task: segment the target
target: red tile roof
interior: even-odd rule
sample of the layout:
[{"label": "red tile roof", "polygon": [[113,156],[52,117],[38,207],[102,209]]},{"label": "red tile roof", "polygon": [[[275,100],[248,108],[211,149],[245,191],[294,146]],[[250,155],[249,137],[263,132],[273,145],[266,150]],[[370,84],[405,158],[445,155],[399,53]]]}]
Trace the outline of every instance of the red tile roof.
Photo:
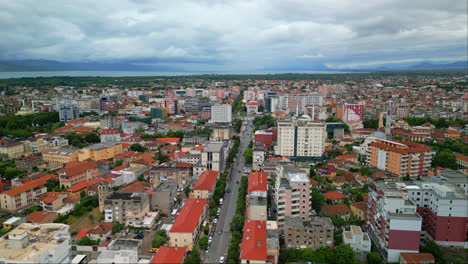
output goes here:
[{"label": "red tile roof", "polygon": [[468,162],[468,156],[463,155],[458,153],[455,153],[456,158],[463,161]]},{"label": "red tile roof", "polygon": [[347,155],[340,155],[336,156],[336,159],[357,159],[357,157],[353,155],[349,154]]},{"label": "red tile roof", "polygon": [[130,183],[125,187],[123,188],[118,190],[117,192],[144,192],[149,189],[151,189],[152,185],[151,183],[139,181],[134,181]]},{"label": "red tile roof", "polygon": [[350,205],[355,207],[362,211],[366,212],[368,210],[368,206],[367,202],[354,202],[350,204]]},{"label": "red tile roof", "polygon": [[267,173],[265,172],[250,172],[248,180],[248,192],[255,191],[267,191]]},{"label": "red tile roof", "polygon": [[331,191],[333,192],[328,192],[323,194],[324,197],[333,201],[334,200],[344,199],[345,197],[344,195],[337,191]]},{"label": "red tile roof", "polygon": [[178,143],[180,142],[180,138],[157,138],[156,141],[160,141],[170,143]]},{"label": "red tile roof", "polygon": [[119,134],[119,131],[116,129],[108,128],[110,129],[102,129],[100,132],[101,135],[114,134]]},{"label": "red tile roof", "polygon": [[341,204],[336,204],[338,205],[322,205],[320,213],[326,216],[339,215],[344,215],[348,213],[350,213],[350,209],[345,205]]},{"label": "red tile roof", "polygon": [[112,230],[113,226],[113,224],[112,223],[104,222],[99,222],[91,228],[88,232],[90,234],[103,234],[103,235],[108,233]]},{"label": "red tile roof", "polygon": [[93,161],[83,162],[82,162],[73,161],[66,164],[64,171],[68,176],[74,176],[85,172],[88,170],[97,169],[98,166],[97,163]]},{"label": "red tile roof", "polygon": [[210,191],[213,190],[213,186],[215,185],[219,172],[211,170],[203,171],[199,178],[196,182],[193,187],[193,190],[206,190]]},{"label": "red tile roof", "polygon": [[103,181],[102,179],[98,178],[99,179],[89,180],[91,181],[82,182],[78,184],[71,186],[71,187],[67,189],[72,192],[76,192],[81,190],[96,183],[96,182],[100,182]]},{"label": "red tile roof", "polygon": [[81,230],[74,238],[79,239],[85,236],[86,236],[87,232],[92,228],[85,228]]},{"label": "red tile roof", "polygon": [[35,211],[29,215],[26,219],[26,222],[31,223],[37,224],[48,223],[52,223],[58,216],[59,215],[55,212],[54,212]]},{"label": "red tile roof", "polygon": [[434,256],[432,254],[428,253],[400,253],[401,257],[406,260],[406,263],[411,264],[421,264],[425,263],[434,262],[435,260]]},{"label": "red tile roof", "polygon": [[170,232],[188,233],[193,233],[198,223],[202,213],[204,211],[207,199],[188,198],[184,204],[179,214],[175,219],[175,221],[171,227]]},{"label": "red tile roof", "polygon": [[49,174],[40,178],[29,182],[24,184],[25,185],[20,186],[4,192],[4,194],[6,194],[10,196],[15,196],[13,195],[19,194],[28,190],[30,190],[44,185],[49,179],[57,177],[58,176],[53,174]]},{"label": "red tile roof", "polygon": [[125,169],[128,167],[122,165],[122,166],[115,167],[115,168],[111,170],[113,171],[120,171]]},{"label": "red tile roof", "polygon": [[181,264],[187,249],[186,247],[168,247],[164,246],[159,248],[154,256],[151,261],[151,264]]},{"label": "red tile roof", "polygon": [[245,220],[243,231],[243,239],[240,245],[241,252],[240,257],[243,260],[256,260],[267,261],[266,231],[266,221],[249,220]]}]

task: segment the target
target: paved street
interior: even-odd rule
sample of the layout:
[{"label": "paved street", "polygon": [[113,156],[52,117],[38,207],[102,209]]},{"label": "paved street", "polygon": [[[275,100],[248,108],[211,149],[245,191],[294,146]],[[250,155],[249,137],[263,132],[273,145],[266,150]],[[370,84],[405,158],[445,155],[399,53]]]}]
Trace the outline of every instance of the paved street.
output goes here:
[{"label": "paved street", "polygon": [[[230,171],[227,173],[231,180],[226,187],[231,189],[231,192],[225,194],[224,201],[218,223],[217,229],[212,242],[208,254],[209,256],[204,263],[219,263],[220,256],[227,256],[228,249],[231,238],[230,228],[230,224],[235,212],[241,178],[244,170],[244,156],[243,154],[253,137],[252,133],[253,129],[252,120],[247,120],[247,126],[243,126],[242,129],[245,127],[245,131],[241,130],[240,137],[241,142],[235,163],[231,167]],[[239,184],[236,183],[238,180]]]}]

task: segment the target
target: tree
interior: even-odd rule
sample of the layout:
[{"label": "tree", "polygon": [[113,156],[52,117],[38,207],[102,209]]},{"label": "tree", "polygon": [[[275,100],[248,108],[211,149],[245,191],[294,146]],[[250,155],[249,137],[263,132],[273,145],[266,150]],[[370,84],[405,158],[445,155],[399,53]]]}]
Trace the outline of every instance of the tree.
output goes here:
[{"label": "tree", "polygon": [[70,143],[71,145],[79,148],[83,147],[83,145],[79,139],[73,139]]},{"label": "tree", "polygon": [[434,256],[436,264],[437,263],[447,263],[446,256],[445,258],[444,253],[442,250],[439,245],[432,240],[428,240],[422,247],[421,245],[420,251],[426,253],[430,253]]},{"label": "tree", "polygon": [[198,249],[199,248],[193,247],[190,255],[184,259],[184,264],[200,264],[201,262],[201,258],[200,253]]},{"label": "tree", "polygon": [[121,231],[123,227],[123,224],[119,223],[121,222],[116,222],[113,226],[112,230],[112,234],[113,234],[117,233]]},{"label": "tree", "polygon": [[437,152],[434,157],[432,163],[433,167],[440,167],[438,166],[445,168],[457,169],[457,166],[456,157],[451,150],[447,149],[445,149],[445,150]]},{"label": "tree", "polygon": [[319,213],[321,206],[324,203],[325,199],[323,195],[317,190],[314,187],[312,190],[311,200],[313,209],[318,213]]},{"label": "tree", "polygon": [[363,126],[364,128],[368,128],[377,129],[379,125],[379,119],[372,119],[364,121],[363,122]]},{"label": "tree", "polygon": [[100,141],[99,135],[95,133],[89,133],[91,134],[87,134],[84,139],[85,139],[86,142],[91,143],[99,143]]},{"label": "tree", "polygon": [[20,172],[18,169],[14,168],[8,168],[10,169],[6,169],[5,172],[4,177],[8,179],[10,179],[14,178],[18,176]]},{"label": "tree", "polygon": [[402,181],[411,181],[411,179],[408,173],[406,176],[402,177]]},{"label": "tree", "polygon": [[155,236],[152,241],[151,244],[153,248],[158,248],[166,243],[166,239],[164,237],[160,236]]},{"label": "tree", "polygon": [[382,262],[381,258],[379,254],[375,252],[369,252],[367,255],[367,263],[370,264],[378,264],[382,263]]},{"label": "tree", "polygon": [[161,163],[168,162],[169,160],[168,156],[164,155],[161,153],[159,153],[156,159]]},{"label": "tree", "polygon": [[135,143],[131,145],[129,149],[130,151],[141,152],[145,152],[146,150],[146,148],[141,145],[137,143]]},{"label": "tree", "polygon": [[236,213],[233,218],[231,224],[231,231],[242,231],[244,223],[244,216],[241,214]]},{"label": "tree", "polygon": [[114,165],[114,167],[122,166],[123,164],[123,160],[119,160],[121,159],[117,160],[116,161]]},{"label": "tree", "polygon": [[191,190],[190,187],[190,186],[185,186],[184,188],[184,192],[188,198],[189,195]]},{"label": "tree", "polygon": [[77,244],[80,246],[88,246],[96,245],[100,244],[96,241],[90,239],[89,237],[85,236],[83,237],[79,240],[78,240]]},{"label": "tree", "polygon": [[355,202],[356,200],[356,202],[360,202],[364,201],[363,197],[361,193],[358,193],[356,196]]},{"label": "tree", "polygon": [[209,226],[207,223],[204,227],[204,235],[208,235],[210,230]]},{"label": "tree", "polygon": [[336,249],[335,252],[335,256],[336,264],[354,264],[355,262],[355,255],[353,249],[348,245],[344,244],[340,244]]},{"label": "tree", "polygon": [[259,105],[258,108],[258,112],[263,112],[264,110],[264,106],[263,105]]},{"label": "tree", "polygon": [[208,248],[208,236],[206,235],[204,235],[199,239],[198,244],[199,248],[200,248],[204,250]]},{"label": "tree", "polygon": [[244,153],[245,161],[245,163],[252,164],[253,158],[252,148],[247,148]]},{"label": "tree", "polygon": [[82,190],[80,193],[80,197],[83,198],[87,195],[86,194],[85,190]]},{"label": "tree", "polygon": [[312,166],[311,166],[309,171],[310,173],[310,177],[316,176],[316,171],[314,167]]}]

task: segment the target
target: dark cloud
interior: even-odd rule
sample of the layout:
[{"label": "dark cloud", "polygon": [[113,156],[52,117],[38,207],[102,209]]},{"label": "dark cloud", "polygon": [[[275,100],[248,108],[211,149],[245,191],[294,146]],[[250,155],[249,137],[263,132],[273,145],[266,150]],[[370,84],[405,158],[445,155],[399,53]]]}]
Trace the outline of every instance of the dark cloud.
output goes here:
[{"label": "dark cloud", "polygon": [[398,61],[446,61],[466,59],[467,41],[467,0],[442,1],[438,0],[384,0],[380,1],[370,0],[353,1],[349,0],[291,0],[243,0],[221,1],[215,0],[167,1],[134,0],[128,1],[92,0],[72,1],[0,0],[0,59],[46,59],[62,61],[94,61],[107,62],[116,61],[127,62],[183,65],[186,70],[247,70],[290,67],[302,67],[325,64],[334,67],[343,67],[390,63]]}]

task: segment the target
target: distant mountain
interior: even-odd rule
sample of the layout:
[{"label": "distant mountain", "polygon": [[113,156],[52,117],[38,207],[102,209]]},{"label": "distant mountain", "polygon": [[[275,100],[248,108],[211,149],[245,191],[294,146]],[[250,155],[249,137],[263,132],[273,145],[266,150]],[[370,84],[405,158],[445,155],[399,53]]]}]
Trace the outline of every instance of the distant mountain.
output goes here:
[{"label": "distant mountain", "polygon": [[31,71],[146,71],[175,72],[182,71],[179,68],[154,65],[142,65],[127,63],[122,63],[118,62],[114,63],[86,62],[61,62],[49,60],[19,60],[17,61],[0,61],[0,72],[8,72]]},{"label": "distant mountain", "polygon": [[430,69],[449,68],[468,68],[468,61],[458,61],[454,62],[445,64],[436,64],[429,62],[423,62],[409,67],[407,68],[414,69]]}]

